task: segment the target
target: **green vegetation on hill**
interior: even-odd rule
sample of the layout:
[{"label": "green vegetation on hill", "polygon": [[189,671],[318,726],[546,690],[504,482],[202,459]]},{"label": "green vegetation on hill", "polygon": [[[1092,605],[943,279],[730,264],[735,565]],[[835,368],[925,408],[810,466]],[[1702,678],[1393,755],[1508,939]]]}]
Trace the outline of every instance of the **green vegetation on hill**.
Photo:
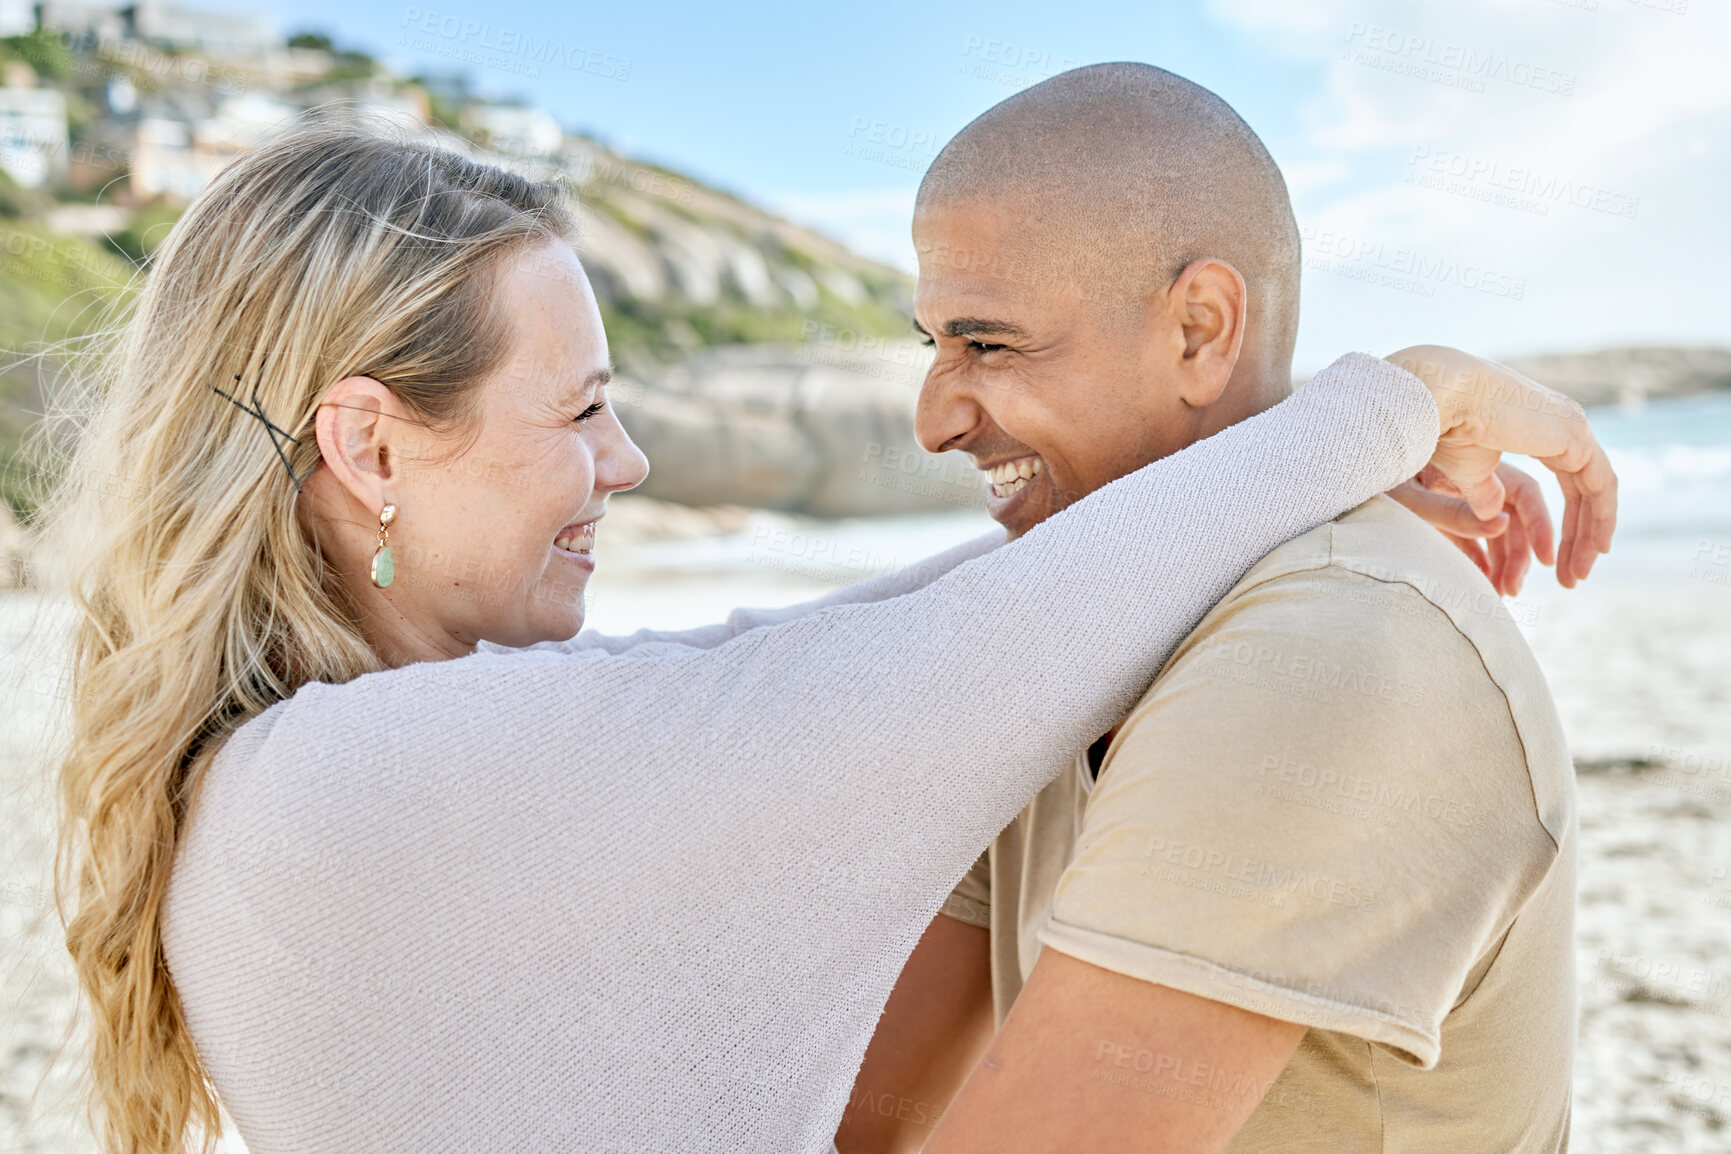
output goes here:
[{"label": "green vegetation on hill", "polygon": [[0,218],[0,495],[17,515],[30,516],[40,487],[27,482],[21,448],[26,432],[43,411],[42,378],[58,372],[67,346],[94,331],[114,303],[128,295],[134,266],[93,241],[50,234],[35,221]]}]

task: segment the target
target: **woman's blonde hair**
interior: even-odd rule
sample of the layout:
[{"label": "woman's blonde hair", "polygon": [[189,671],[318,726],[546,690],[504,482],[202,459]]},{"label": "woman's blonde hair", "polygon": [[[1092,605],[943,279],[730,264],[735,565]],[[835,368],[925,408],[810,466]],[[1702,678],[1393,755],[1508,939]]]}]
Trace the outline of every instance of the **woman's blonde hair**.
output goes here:
[{"label": "woman's blonde hair", "polygon": [[[326,387],[353,374],[379,379],[428,427],[461,429],[475,413],[475,386],[502,363],[511,336],[508,319],[493,306],[497,269],[505,256],[573,233],[561,188],[475,161],[429,140],[356,128],[300,127],[239,158],[198,195],[153,257],[132,313],[102,361],[64,478],[48,507],[48,527],[69,558],[71,592],[78,611],[72,644],[70,730],[57,768],[61,818],[56,875],[60,914],[90,1022],[89,1074],[91,1118],[104,1151],[133,1154],[208,1148],[221,1129],[218,1101],[192,1041],[164,959],[158,924],[178,842],[200,773],[229,732],[311,680],[340,683],[382,667],[360,632],[354,608],[295,514],[296,483],[271,444],[278,440],[295,478],[304,478],[319,460],[312,422]],[[276,436],[212,386],[257,409],[298,441]]]}]

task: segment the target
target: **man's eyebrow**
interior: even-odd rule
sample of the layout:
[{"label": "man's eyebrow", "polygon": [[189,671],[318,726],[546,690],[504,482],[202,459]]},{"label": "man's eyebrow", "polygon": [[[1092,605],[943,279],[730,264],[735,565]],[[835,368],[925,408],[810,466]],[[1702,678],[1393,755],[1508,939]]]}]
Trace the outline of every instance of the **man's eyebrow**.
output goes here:
[{"label": "man's eyebrow", "polygon": [[1011,322],[990,319],[974,318],[954,318],[941,326],[945,336],[958,337],[981,335],[1001,335],[1023,337],[1028,335],[1025,330]]}]

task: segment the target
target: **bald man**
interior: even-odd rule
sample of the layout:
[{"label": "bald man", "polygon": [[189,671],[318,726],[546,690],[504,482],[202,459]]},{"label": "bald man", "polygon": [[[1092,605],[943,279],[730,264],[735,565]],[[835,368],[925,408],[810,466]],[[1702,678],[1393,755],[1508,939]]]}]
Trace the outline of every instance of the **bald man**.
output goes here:
[{"label": "bald man", "polygon": [[[1573,1034],[1574,795],[1572,769],[1543,677],[1490,582],[1440,535],[1384,497],[1273,551],[1200,623],[1127,718],[1043,792],[990,846],[911,957],[867,1053],[837,1144],[842,1154],[1049,1151],[1562,1151],[1568,1143]],[[937,347],[918,405],[917,433],[928,450],[963,450],[989,475],[989,512],[1015,536],[1097,487],[1272,405],[1289,391],[1298,309],[1300,243],[1281,174],[1251,129],[1214,94],[1154,67],[1118,63],[1070,71],[1007,99],[964,129],[930,166],[916,205],[917,322]]]}]

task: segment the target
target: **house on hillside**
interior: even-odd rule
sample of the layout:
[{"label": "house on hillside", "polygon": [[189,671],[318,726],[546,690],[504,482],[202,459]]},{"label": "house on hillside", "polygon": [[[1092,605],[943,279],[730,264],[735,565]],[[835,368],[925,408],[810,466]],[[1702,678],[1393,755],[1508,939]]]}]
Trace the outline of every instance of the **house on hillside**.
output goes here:
[{"label": "house on hillside", "polygon": [[34,86],[34,72],[26,66],[7,69],[5,86],[0,88],[0,166],[19,186],[35,188],[65,174],[67,168],[68,144],[67,106],[64,96],[56,90]]},{"label": "house on hillside", "polygon": [[549,157],[559,151],[564,141],[564,132],[551,116],[537,108],[515,104],[496,104],[475,102],[464,109],[460,125],[465,135],[489,150],[512,156]]},{"label": "house on hillside", "polygon": [[259,11],[195,8],[154,0],[144,0],[125,6],[91,3],[86,0],[42,0],[37,10],[40,26],[89,43],[108,45],[134,41],[173,51],[193,50],[224,57],[254,57],[278,46],[279,40],[268,17]]},{"label": "house on hillside", "polygon": [[137,39],[161,47],[182,50],[192,49],[219,56],[250,57],[261,55],[281,43],[268,17],[259,11],[195,8],[154,0],[140,0],[125,10],[130,16],[132,33]]},{"label": "house on hillside", "polygon": [[34,4],[29,0],[0,0],[0,37],[27,35],[35,29],[36,23]]}]

